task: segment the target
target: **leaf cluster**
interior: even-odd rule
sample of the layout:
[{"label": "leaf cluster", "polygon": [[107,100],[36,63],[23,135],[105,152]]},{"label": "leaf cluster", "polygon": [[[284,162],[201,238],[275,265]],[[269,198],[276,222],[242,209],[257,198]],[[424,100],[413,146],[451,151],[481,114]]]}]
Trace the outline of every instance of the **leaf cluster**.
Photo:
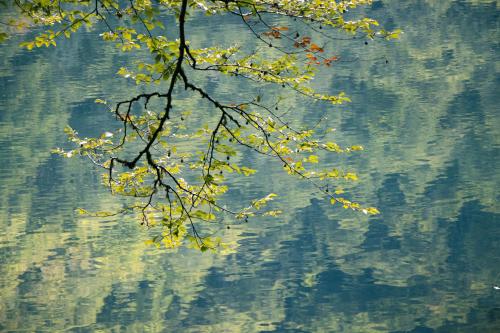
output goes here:
[{"label": "leaf cluster", "polygon": [[[346,12],[371,1],[227,0],[223,1],[189,0],[136,0],[122,1],[108,0],[80,1],[18,0],[13,3],[19,14],[19,22],[28,19],[31,25],[44,27],[33,39],[20,44],[27,49],[54,46],[60,37],[68,38],[84,26],[91,28],[98,25],[106,29],[100,36],[104,42],[114,43],[122,52],[145,50],[150,54],[150,62],[140,61],[132,68],[122,67],[117,74],[142,86],[149,91],[113,104],[103,99],[95,100],[114,114],[121,127],[115,131],[107,131],[97,138],[82,138],[71,128],[66,129],[69,140],[75,144],[75,149],[54,151],[64,157],[83,156],[104,170],[103,183],[113,194],[124,197],[124,208],[115,212],[95,212],[97,216],[134,213],[147,227],[160,227],[161,232],[151,242],[171,248],[179,246],[185,241],[203,251],[224,246],[219,238],[212,236],[213,232],[202,233],[200,225],[212,225],[228,216],[233,218],[232,223],[241,223],[256,215],[278,216],[281,211],[277,209],[266,209],[276,195],[272,193],[254,200],[248,206],[229,208],[223,202],[234,175],[251,176],[258,171],[241,161],[241,155],[249,153],[262,155],[281,164],[285,172],[307,182],[334,204],[338,202],[345,208],[369,214],[379,214],[376,208],[363,206],[342,196],[341,181],[355,181],[359,178],[355,173],[334,168],[318,168],[325,153],[344,154],[362,150],[361,146],[343,147],[328,139],[326,133],[317,133],[317,126],[306,128],[291,126],[286,112],[280,112],[278,102],[269,106],[259,94],[248,100],[222,101],[192,79],[198,73],[210,73],[247,80],[253,84],[282,86],[302,97],[337,105],[351,101],[343,92],[333,95],[316,92],[311,83],[320,66],[328,67],[341,60],[340,56],[328,53],[325,45],[298,31],[292,32],[291,27],[271,24],[272,19],[281,17],[305,23],[309,30],[340,32],[354,37],[395,39],[400,31],[375,30],[378,21],[363,17],[357,20],[347,19]],[[188,18],[201,10],[207,15],[234,15],[266,49],[251,50],[237,44],[228,47],[214,46],[202,48],[191,44],[186,35],[185,26]],[[216,119],[200,128],[188,122],[197,117],[188,110],[178,109],[174,104],[179,98],[179,88],[183,88],[190,96],[204,101],[218,112]],[[176,28],[176,39],[167,38],[166,30]],[[185,151],[182,144],[187,141],[199,148]]]}]

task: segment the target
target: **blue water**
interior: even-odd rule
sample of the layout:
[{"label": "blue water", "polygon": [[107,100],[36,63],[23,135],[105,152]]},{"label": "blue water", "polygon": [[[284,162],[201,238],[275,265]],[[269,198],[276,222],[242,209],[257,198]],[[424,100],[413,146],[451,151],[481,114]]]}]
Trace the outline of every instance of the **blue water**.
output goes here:
[{"label": "blue water", "polygon": [[[109,95],[114,100],[134,95],[135,86],[110,74],[133,60],[97,40],[93,31],[83,32],[53,48],[27,52],[16,45],[30,34],[19,34],[0,49],[0,331],[248,332],[500,332],[500,277],[500,163],[499,4],[495,1],[376,1],[366,12],[388,28],[401,27],[405,32],[398,42],[338,41],[329,45],[347,60],[318,75],[317,86],[328,91],[345,91],[354,102],[340,109],[328,110],[291,98],[282,103],[295,106],[292,118],[299,123],[316,119],[325,111],[330,113],[324,127],[336,128],[339,143],[364,145],[364,152],[328,162],[339,163],[357,171],[361,179],[346,191],[383,212],[372,219],[332,206],[301,182],[291,180],[279,167],[269,169],[267,159],[244,156],[261,172],[249,180],[237,181],[230,200],[234,201],[271,191],[280,194],[279,205],[287,213],[277,219],[259,218],[225,231],[222,238],[237,245],[236,253],[225,255],[202,253],[183,248],[173,251],[154,249],[144,243],[149,236],[133,217],[95,219],[74,214],[76,207],[103,209],[120,207],[120,201],[101,188],[99,172],[80,160],[66,160],[50,154],[52,148],[67,145],[63,130],[67,123],[85,135],[92,135],[114,125],[113,118],[92,101]],[[201,18],[190,22],[189,38],[200,45],[237,39],[250,48],[258,44],[232,19]],[[205,84],[209,92],[225,98],[246,88],[212,77]]]}]

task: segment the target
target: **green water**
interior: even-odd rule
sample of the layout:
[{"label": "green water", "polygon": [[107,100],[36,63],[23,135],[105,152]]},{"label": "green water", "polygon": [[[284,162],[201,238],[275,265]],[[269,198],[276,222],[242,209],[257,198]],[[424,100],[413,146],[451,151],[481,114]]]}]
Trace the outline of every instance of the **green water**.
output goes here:
[{"label": "green water", "polygon": [[[287,213],[277,219],[257,219],[224,231],[223,239],[238,243],[238,253],[224,256],[181,249],[174,252],[158,251],[143,244],[148,234],[131,218],[95,219],[75,216],[75,207],[102,209],[121,205],[99,186],[99,173],[80,160],[64,160],[49,153],[52,148],[66,144],[63,128],[68,123],[85,135],[93,135],[114,124],[112,118],[92,101],[110,95],[114,100],[134,94],[133,84],[109,75],[132,60],[117,53],[113,47],[97,42],[93,31],[81,33],[55,48],[29,52],[18,49],[17,43],[28,36],[18,35],[0,50],[0,331],[24,331],[225,332],[500,332],[500,284],[500,96],[500,10],[498,0],[376,1],[367,12],[389,28],[400,27],[406,32],[400,41],[388,44],[359,41],[333,41],[329,46],[347,59],[360,59],[353,62],[341,62],[318,76],[316,86],[331,92],[346,91],[354,103],[334,110],[304,102],[290,94],[282,105],[293,110],[292,116],[297,123],[316,120],[324,111],[330,113],[324,126],[335,127],[339,143],[362,144],[366,151],[335,162],[356,170],[362,179],[349,190],[361,201],[380,208],[382,215],[369,219],[331,206],[302,183],[290,180],[278,167],[269,169],[267,161],[253,156],[243,156],[261,171],[250,181],[236,180],[230,202],[272,191],[280,194],[280,204]],[[237,38],[250,49],[259,45],[233,20],[199,19],[189,25],[190,40],[199,45],[208,45],[217,39],[226,44]],[[220,98],[254,93],[246,84],[210,76],[205,87]],[[192,108],[208,112],[208,106],[185,101]]]}]

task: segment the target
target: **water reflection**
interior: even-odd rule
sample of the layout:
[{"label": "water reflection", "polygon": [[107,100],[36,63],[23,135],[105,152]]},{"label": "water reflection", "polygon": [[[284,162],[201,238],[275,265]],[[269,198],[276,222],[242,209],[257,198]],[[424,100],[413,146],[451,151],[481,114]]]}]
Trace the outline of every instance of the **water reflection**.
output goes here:
[{"label": "water reflection", "polygon": [[[99,330],[135,331],[236,332],[282,331],[299,332],[492,332],[500,326],[500,294],[491,287],[500,283],[499,177],[496,168],[499,162],[498,71],[499,12],[495,1],[376,1],[369,12],[389,26],[405,27],[404,40],[392,46],[359,43],[345,44],[344,52],[359,56],[363,61],[342,64],[318,78],[318,85],[349,92],[354,102],[341,112],[331,112],[329,126],[337,128],[342,142],[363,144],[366,150],[363,154],[329,162],[354,168],[364,175],[358,186],[349,190],[384,212],[380,217],[371,220],[332,208],[301,183],[288,182],[278,169],[259,175],[258,184],[238,182],[232,197],[252,196],[272,189],[282,195],[281,202],[291,212],[278,220],[259,220],[224,231],[224,239],[238,242],[238,252],[228,256],[194,253],[183,248],[173,253],[159,252],[142,244],[148,235],[130,218],[106,220],[74,217],[75,207],[119,207],[120,203],[99,189],[99,174],[76,161],[64,161],[50,155],[50,149],[65,142],[62,129],[68,123],[90,136],[111,119],[91,102],[105,93],[119,98],[134,88],[126,82],[109,78],[109,71],[126,61],[111,48],[97,44],[89,32],[76,36],[56,49],[29,53],[18,49],[15,41],[0,49],[0,173],[0,331],[70,330],[80,332]],[[299,99],[289,97],[281,107],[304,106],[304,112],[295,112],[297,124],[318,116]],[[235,91],[223,78],[209,87],[212,93],[229,97]],[[193,42],[208,42],[208,30],[192,26]],[[267,167],[266,161],[245,155],[260,169]],[[221,39],[244,35],[234,29]],[[385,53],[391,62],[374,61]]]}]

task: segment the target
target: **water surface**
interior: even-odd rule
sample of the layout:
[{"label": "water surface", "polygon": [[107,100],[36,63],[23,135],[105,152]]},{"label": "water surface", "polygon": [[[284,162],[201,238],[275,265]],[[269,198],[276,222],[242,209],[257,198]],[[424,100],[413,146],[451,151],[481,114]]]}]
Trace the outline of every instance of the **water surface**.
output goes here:
[{"label": "water surface", "polygon": [[[56,47],[29,52],[18,49],[17,43],[27,36],[19,35],[0,50],[0,331],[13,331],[238,332],[496,332],[500,330],[500,292],[492,287],[500,284],[500,178],[498,170],[500,156],[499,75],[500,12],[497,1],[376,1],[366,13],[379,19],[386,28],[402,27],[405,33],[399,42],[386,44],[361,40],[338,41],[329,45],[346,59],[359,58],[354,62],[340,62],[317,78],[317,86],[333,92],[345,90],[354,102],[338,109],[312,105],[288,94],[283,107],[293,107],[293,119],[298,123],[311,121],[329,111],[327,126],[336,128],[339,143],[362,144],[366,151],[340,160],[333,156],[328,162],[349,166],[361,175],[360,181],[349,191],[362,201],[378,207],[383,214],[371,219],[332,207],[302,183],[291,180],[278,168],[267,170],[267,161],[253,156],[241,157],[263,171],[249,182],[237,181],[232,196],[237,200],[271,191],[279,193],[286,214],[277,219],[259,219],[225,231],[223,238],[238,243],[238,252],[224,256],[181,249],[172,253],[146,247],[147,233],[131,218],[91,219],[74,215],[77,207],[104,209],[121,205],[99,186],[99,172],[78,160],[63,160],[49,153],[52,148],[65,145],[64,126],[68,124],[88,136],[114,125],[111,117],[92,101],[110,95],[114,100],[134,94],[134,86],[109,74],[132,61],[96,40],[94,32],[83,32]],[[232,18],[217,22],[203,18],[190,24],[189,33],[194,43],[206,46],[216,39],[227,44],[236,38],[249,47],[259,46]],[[205,88],[222,98],[255,93],[249,87],[211,76]],[[201,110],[209,109],[202,104],[189,106]]]}]

